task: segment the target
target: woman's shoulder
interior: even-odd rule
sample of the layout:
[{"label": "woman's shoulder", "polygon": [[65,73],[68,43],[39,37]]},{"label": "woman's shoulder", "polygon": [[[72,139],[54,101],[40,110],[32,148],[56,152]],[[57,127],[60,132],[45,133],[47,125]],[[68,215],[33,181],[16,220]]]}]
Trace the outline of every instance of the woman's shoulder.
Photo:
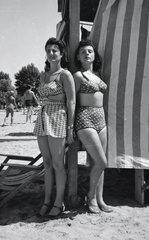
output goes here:
[{"label": "woman's shoulder", "polygon": [[61,79],[63,80],[68,79],[72,79],[72,75],[70,71],[66,69],[63,69],[60,75]]},{"label": "woman's shoulder", "polygon": [[80,71],[78,71],[74,73],[73,76],[75,77],[79,77],[80,78],[81,77],[82,79],[82,72]]},{"label": "woman's shoulder", "polygon": [[73,76],[75,80],[82,80],[83,79],[82,72],[80,71],[78,71],[74,73]]},{"label": "woman's shoulder", "polygon": [[32,97],[34,94],[34,92],[32,90],[31,93]]},{"label": "woman's shoulder", "polygon": [[61,74],[67,75],[72,73],[67,69],[62,68]]}]

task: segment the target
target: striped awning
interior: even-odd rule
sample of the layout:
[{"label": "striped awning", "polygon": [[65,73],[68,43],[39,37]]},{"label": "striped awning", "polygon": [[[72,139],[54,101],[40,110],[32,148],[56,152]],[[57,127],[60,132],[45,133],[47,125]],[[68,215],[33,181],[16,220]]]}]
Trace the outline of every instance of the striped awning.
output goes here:
[{"label": "striped awning", "polygon": [[108,85],[108,90],[105,95],[104,100],[104,104],[108,129],[108,145],[107,149],[108,165],[110,167],[139,168],[149,168],[149,0],[101,0],[98,7],[90,36],[103,60],[103,67],[102,71],[103,79]]}]

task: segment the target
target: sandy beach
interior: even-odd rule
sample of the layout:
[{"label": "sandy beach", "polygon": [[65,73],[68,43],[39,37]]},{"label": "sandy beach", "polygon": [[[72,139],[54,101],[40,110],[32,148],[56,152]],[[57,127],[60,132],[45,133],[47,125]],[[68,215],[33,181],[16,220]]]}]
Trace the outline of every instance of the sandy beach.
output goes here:
[{"label": "sandy beach", "polygon": [[[145,206],[143,207],[138,204],[135,200],[134,191],[134,169],[106,169],[105,172],[104,197],[105,202],[113,207],[113,212],[109,213],[102,212],[96,215],[88,213],[88,211],[85,205],[81,205],[78,209],[68,209],[67,192],[67,186],[66,189],[65,200],[66,210],[59,219],[45,221],[37,221],[35,216],[42,206],[44,199],[44,185],[43,178],[38,179],[27,187],[25,192],[19,193],[12,199],[0,208],[0,239],[7,240],[22,240],[27,238],[37,240],[68,240],[72,239],[77,240],[95,240],[99,239],[104,240],[149,240],[149,196],[147,200],[149,194],[149,190],[146,190]],[[36,119],[36,115],[33,115],[31,124],[25,124],[26,115],[21,112],[15,112],[13,126],[10,126],[10,117],[8,120],[8,126],[2,127],[5,111],[1,110],[0,113],[0,153],[30,156],[34,157],[38,155],[39,151],[36,138],[33,134],[34,122]],[[78,178],[78,194],[81,195],[88,187],[88,168],[77,167],[79,171]],[[4,157],[0,156],[0,164],[4,159]]]}]

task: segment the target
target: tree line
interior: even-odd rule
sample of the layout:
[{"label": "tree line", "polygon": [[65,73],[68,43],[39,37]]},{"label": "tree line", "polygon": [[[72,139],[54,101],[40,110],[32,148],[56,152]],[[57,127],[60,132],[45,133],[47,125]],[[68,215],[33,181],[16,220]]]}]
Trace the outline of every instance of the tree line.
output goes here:
[{"label": "tree line", "polygon": [[27,89],[27,85],[30,85],[36,96],[37,92],[37,89],[39,85],[39,80],[40,72],[37,67],[36,68],[32,63],[28,65],[21,68],[21,70],[14,75],[15,79],[16,80],[14,84],[15,86],[12,85],[12,82],[10,78],[8,73],[0,72],[0,109],[3,109],[5,106],[6,98],[10,91],[14,90],[14,94],[18,106],[22,106],[22,101],[24,93]]}]

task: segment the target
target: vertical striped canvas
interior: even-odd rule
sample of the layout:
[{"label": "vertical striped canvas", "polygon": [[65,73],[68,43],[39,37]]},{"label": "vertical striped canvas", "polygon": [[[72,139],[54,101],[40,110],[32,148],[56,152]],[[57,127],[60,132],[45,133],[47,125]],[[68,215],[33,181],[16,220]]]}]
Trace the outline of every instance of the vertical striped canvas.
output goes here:
[{"label": "vertical striped canvas", "polygon": [[108,167],[135,168],[149,169],[149,0],[101,0],[97,10],[90,36],[103,60],[103,66],[102,73],[103,79],[109,86],[104,98],[104,105],[108,130],[108,144],[107,149]]}]

